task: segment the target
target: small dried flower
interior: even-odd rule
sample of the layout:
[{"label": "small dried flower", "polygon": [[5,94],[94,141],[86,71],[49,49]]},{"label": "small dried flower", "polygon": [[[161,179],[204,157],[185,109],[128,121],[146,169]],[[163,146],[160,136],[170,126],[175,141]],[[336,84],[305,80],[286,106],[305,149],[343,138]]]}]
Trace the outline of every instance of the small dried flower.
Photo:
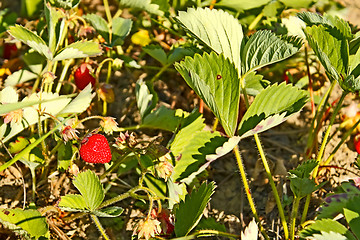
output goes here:
[{"label": "small dried flower", "polygon": [[70,164],[72,165],[70,166],[68,171],[70,171],[68,172],[74,176],[77,176],[80,171],[78,166],[77,165],[73,163],[74,164]]},{"label": "small dried flower", "polygon": [[124,132],[126,133],[120,132],[119,137],[115,139],[116,141],[116,147],[121,150],[127,148],[127,147],[131,147],[135,146],[137,142],[136,141],[134,133],[129,134],[128,131]]},{"label": "small dried flower", "polygon": [[78,138],[77,134],[80,132],[70,126],[69,125],[64,127],[63,128],[61,132],[61,134],[65,142],[70,141],[68,140],[78,139]]},{"label": "small dried flower", "polygon": [[23,115],[23,110],[21,109],[17,109],[19,110],[15,110],[10,112],[6,114],[5,113],[4,123],[9,123],[13,124],[16,123],[20,123],[22,119]]},{"label": "small dried flower", "polygon": [[111,117],[104,117],[102,121],[101,120],[100,125],[103,129],[106,134],[113,134],[113,131],[117,131],[119,128],[118,129],[118,124],[115,120],[115,118]]},{"label": "small dried flower", "polygon": [[159,177],[164,179],[166,181],[172,174],[174,168],[172,164],[167,160],[162,160],[164,161],[161,161],[157,164],[156,164],[155,168]]},{"label": "small dried flower", "polygon": [[357,188],[360,188],[360,177],[355,178],[353,179],[354,183]]},{"label": "small dried flower", "polygon": [[45,72],[43,75],[43,79],[44,83],[50,84],[53,83],[56,77],[54,74],[55,73],[49,72]]},{"label": "small dried flower", "polygon": [[124,65],[123,64],[124,61],[118,58],[115,58],[113,62],[113,68],[116,70],[122,69],[120,68]]},{"label": "small dried flower", "polygon": [[148,217],[149,218],[143,219],[141,219],[134,230],[133,235],[136,235],[137,233],[138,239],[139,239],[143,238],[147,240],[151,238],[149,237],[156,237],[154,236],[161,233],[161,230],[160,221],[156,220],[157,219],[152,219]]},{"label": "small dried flower", "polygon": [[81,26],[78,32],[78,37],[86,37],[88,35],[93,33],[94,31],[95,33],[95,29],[93,27],[89,26]]}]

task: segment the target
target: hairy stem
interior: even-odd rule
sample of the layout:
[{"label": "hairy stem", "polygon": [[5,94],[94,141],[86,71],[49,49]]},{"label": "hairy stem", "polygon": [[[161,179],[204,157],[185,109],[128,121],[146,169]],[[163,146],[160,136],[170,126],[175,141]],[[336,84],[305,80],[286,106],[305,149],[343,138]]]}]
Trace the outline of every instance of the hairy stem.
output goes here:
[{"label": "hairy stem", "polygon": [[296,220],[297,216],[300,200],[301,199],[295,196],[291,215],[291,219],[290,234],[291,235],[290,239],[293,240],[294,240],[295,236],[295,234]]},{"label": "hairy stem", "polygon": [[103,227],[100,222],[97,216],[93,214],[90,214],[91,217],[96,226],[102,235],[105,240],[110,240],[110,239],[107,235],[104,228]]}]

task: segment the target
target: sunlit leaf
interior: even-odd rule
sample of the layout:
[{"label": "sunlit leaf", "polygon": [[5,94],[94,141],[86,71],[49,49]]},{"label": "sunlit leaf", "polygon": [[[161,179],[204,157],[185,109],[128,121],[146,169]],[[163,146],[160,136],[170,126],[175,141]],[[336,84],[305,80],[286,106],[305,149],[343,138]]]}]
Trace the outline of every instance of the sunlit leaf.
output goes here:
[{"label": "sunlit leaf", "polygon": [[76,113],[81,113],[85,111],[90,105],[91,101],[94,96],[92,93],[92,88],[90,84],[84,88],[79,94],[79,95],[74,98],[69,104],[58,113],[57,114],[58,116],[62,116],[71,114]]},{"label": "sunlit leaf", "polygon": [[178,16],[174,19],[181,24],[181,26],[193,36],[205,44],[217,53],[223,53],[224,57],[230,59],[234,64],[238,72],[240,73],[241,68],[240,57],[240,51],[243,38],[243,33],[242,28],[237,19],[222,10],[211,10],[207,8],[205,9],[200,8],[196,9],[190,8],[186,12],[180,11]]},{"label": "sunlit leaf", "polygon": [[166,65],[167,63],[167,56],[164,50],[158,45],[148,45],[144,47],[143,46],[143,50],[152,57],[158,61],[163,65]]},{"label": "sunlit leaf", "polygon": [[54,60],[58,61],[68,59],[77,58],[81,58],[98,56],[102,54],[101,46],[97,43],[92,41],[79,41],[69,45],[57,52],[54,58]]},{"label": "sunlit leaf", "polygon": [[186,57],[184,61],[175,64],[175,69],[180,73],[187,83],[206,104],[212,111],[219,120],[225,131],[228,136],[233,136],[235,132],[237,124],[239,108],[240,86],[237,72],[233,64],[229,60],[224,58],[223,54],[218,55],[212,51],[210,55],[206,53],[202,56],[198,54],[195,54],[194,58]]},{"label": "sunlit leaf", "polygon": [[65,211],[81,211],[79,212],[86,210],[87,206],[84,197],[78,194],[68,194],[66,195],[61,197],[61,198],[58,204],[58,207]]},{"label": "sunlit leaf", "polygon": [[305,33],[308,41],[310,45],[315,52],[321,63],[329,74],[336,80],[340,80],[342,78],[339,76],[346,76],[348,65],[348,46],[347,42],[339,32],[334,29],[329,29],[321,25],[317,26],[306,27]]},{"label": "sunlit leaf", "polygon": [[241,11],[260,7],[270,2],[272,0],[256,0],[258,1],[250,0],[222,0],[215,4],[220,7],[225,7],[233,9],[237,11]]},{"label": "sunlit leaf", "polygon": [[266,30],[261,30],[253,34],[242,49],[241,54],[242,72],[244,73],[256,70],[262,67],[285,59],[293,55],[298,52],[302,44],[301,40],[296,37],[283,37],[281,38],[270,31]]},{"label": "sunlit leaf", "polygon": [[18,208],[14,209],[0,209],[0,221],[6,226],[15,231],[18,231],[20,227],[33,237],[37,238],[42,237],[47,237],[49,229],[46,221],[45,217],[41,215],[39,211],[32,209],[23,210]]},{"label": "sunlit leaf", "polygon": [[308,95],[306,91],[300,90],[298,88],[283,83],[279,85],[275,84],[267,88],[257,95],[252,103],[244,115],[239,125],[239,130],[238,134],[243,138],[248,131],[253,131],[257,133],[266,130],[283,122],[285,117],[287,117],[299,111],[304,106],[308,99]]},{"label": "sunlit leaf", "polygon": [[21,41],[42,55],[44,55],[47,59],[52,60],[53,58],[53,54],[50,49],[47,45],[44,40],[35,33],[32,32],[26,28],[20,25],[17,25],[9,27],[8,33],[15,38]]},{"label": "sunlit leaf", "polygon": [[[316,220],[315,223],[311,224],[301,231],[299,235],[304,238],[308,237],[312,237],[315,235],[322,235],[325,233],[329,233],[334,236],[339,237],[339,234],[345,237],[345,239],[352,240],[356,240],[356,239],[352,233],[344,226],[338,222],[332,219],[322,219],[320,220]],[[339,233],[337,234],[331,234],[332,233]],[[344,238],[339,238],[342,239]]]},{"label": "sunlit leaf", "polygon": [[92,211],[97,209],[99,207],[103,200],[105,196],[104,188],[103,187],[95,173],[90,170],[88,170],[80,173],[74,178],[73,183],[77,189],[78,189],[85,201],[88,209]]},{"label": "sunlit leaf", "polygon": [[18,84],[20,84],[37,78],[38,76],[37,74],[33,73],[32,72],[25,69],[22,69],[12,73],[11,75],[6,78],[5,82],[5,86],[11,86],[15,87]]},{"label": "sunlit leaf", "polygon": [[119,0],[119,2],[120,6],[132,8],[135,8],[144,10],[152,14],[163,16],[164,13],[161,9],[160,11],[160,6],[157,4],[152,3],[152,1],[150,0]]}]

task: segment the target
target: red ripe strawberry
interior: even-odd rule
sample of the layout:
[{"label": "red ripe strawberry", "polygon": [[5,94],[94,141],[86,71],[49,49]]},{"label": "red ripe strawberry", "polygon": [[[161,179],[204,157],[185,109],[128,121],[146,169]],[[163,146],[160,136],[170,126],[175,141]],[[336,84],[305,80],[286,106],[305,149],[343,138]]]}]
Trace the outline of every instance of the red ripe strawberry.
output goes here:
[{"label": "red ripe strawberry", "polygon": [[15,43],[6,43],[4,44],[3,57],[5,59],[9,59],[13,57],[15,54],[16,56],[17,51],[18,51],[17,47]]},{"label": "red ripe strawberry", "polygon": [[102,163],[102,164],[110,162],[112,156],[108,141],[107,140],[104,135],[98,134],[87,134],[81,142],[80,151],[80,155],[82,159],[86,162],[93,163]]},{"label": "red ripe strawberry", "polygon": [[354,145],[356,150],[359,155],[360,153],[360,134],[359,132],[356,136],[355,134],[354,141]]},{"label": "red ripe strawberry", "polygon": [[91,74],[89,68],[90,68],[89,64],[85,63],[82,63],[76,70],[74,76],[76,86],[81,90],[83,90],[90,82],[94,88],[96,81],[95,77]]}]

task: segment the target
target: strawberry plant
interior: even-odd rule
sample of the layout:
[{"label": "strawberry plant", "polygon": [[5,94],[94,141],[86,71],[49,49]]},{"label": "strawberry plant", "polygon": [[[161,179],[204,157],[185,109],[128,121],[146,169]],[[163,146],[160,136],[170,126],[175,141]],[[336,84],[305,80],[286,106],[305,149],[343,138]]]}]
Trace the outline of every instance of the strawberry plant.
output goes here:
[{"label": "strawberry plant", "polygon": [[[2,117],[0,124],[1,161],[0,168],[0,190],[15,174],[20,182],[22,192],[13,198],[1,195],[0,223],[5,234],[33,239],[103,238],[108,239],[189,239],[215,237],[234,239],[273,239],[275,235],[269,220],[277,222],[277,238],[288,239],[303,238],[324,239],[329,237],[356,239],[358,235],[357,182],[341,184],[340,192],[326,197],[317,219],[311,223],[307,222],[311,196],[331,190],[323,168],[343,169],[329,163],[352,134],[356,134],[359,122],[356,113],[343,116],[341,140],[327,154],[326,150],[336,118],[348,96],[354,96],[359,90],[358,30],[342,19],[326,13],[321,15],[305,11],[295,15],[299,8],[313,7],[321,12],[332,7],[309,1],[298,3],[283,0],[250,2],[232,1],[177,1],[129,0],[89,2],[76,0],[48,0],[41,2],[23,1],[24,9],[16,23],[8,10],[0,10],[0,31],[2,55],[0,73],[0,113]],[[279,166],[274,170],[272,160],[286,157],[267,153],[266,136],[288,120],[304,118],[311,117],[306,149],[302,157],[297,156],[296,165],[284,164],[282,170],[288,178],[278,178]],[[224,187],[213,167],[226,163],[235,165],[241,179],[242,193],[246,197],[245,216],[240,216],[241,226],[234,231],[226,226],[211,204],[218,190]],[[252,172],[261,171],[265,176],[263,189],[269,189],[275,210],[271,214],[262,206],[265,190],[258,196]],[[241,154],[253,138],[261,170],[248,164],[252,154]],[[329,100],[337,84],[341,90],[337,100]],[[318,136],[324,125],[325,130],[317,153]],[[344,221],[338,221],[332,217],[343,213]],[[354,138],[355,151],[359,148],[357,134]],[[298,142],[286,150],[294,153]],[[299,211],[305,204],[300,221]]]}]

